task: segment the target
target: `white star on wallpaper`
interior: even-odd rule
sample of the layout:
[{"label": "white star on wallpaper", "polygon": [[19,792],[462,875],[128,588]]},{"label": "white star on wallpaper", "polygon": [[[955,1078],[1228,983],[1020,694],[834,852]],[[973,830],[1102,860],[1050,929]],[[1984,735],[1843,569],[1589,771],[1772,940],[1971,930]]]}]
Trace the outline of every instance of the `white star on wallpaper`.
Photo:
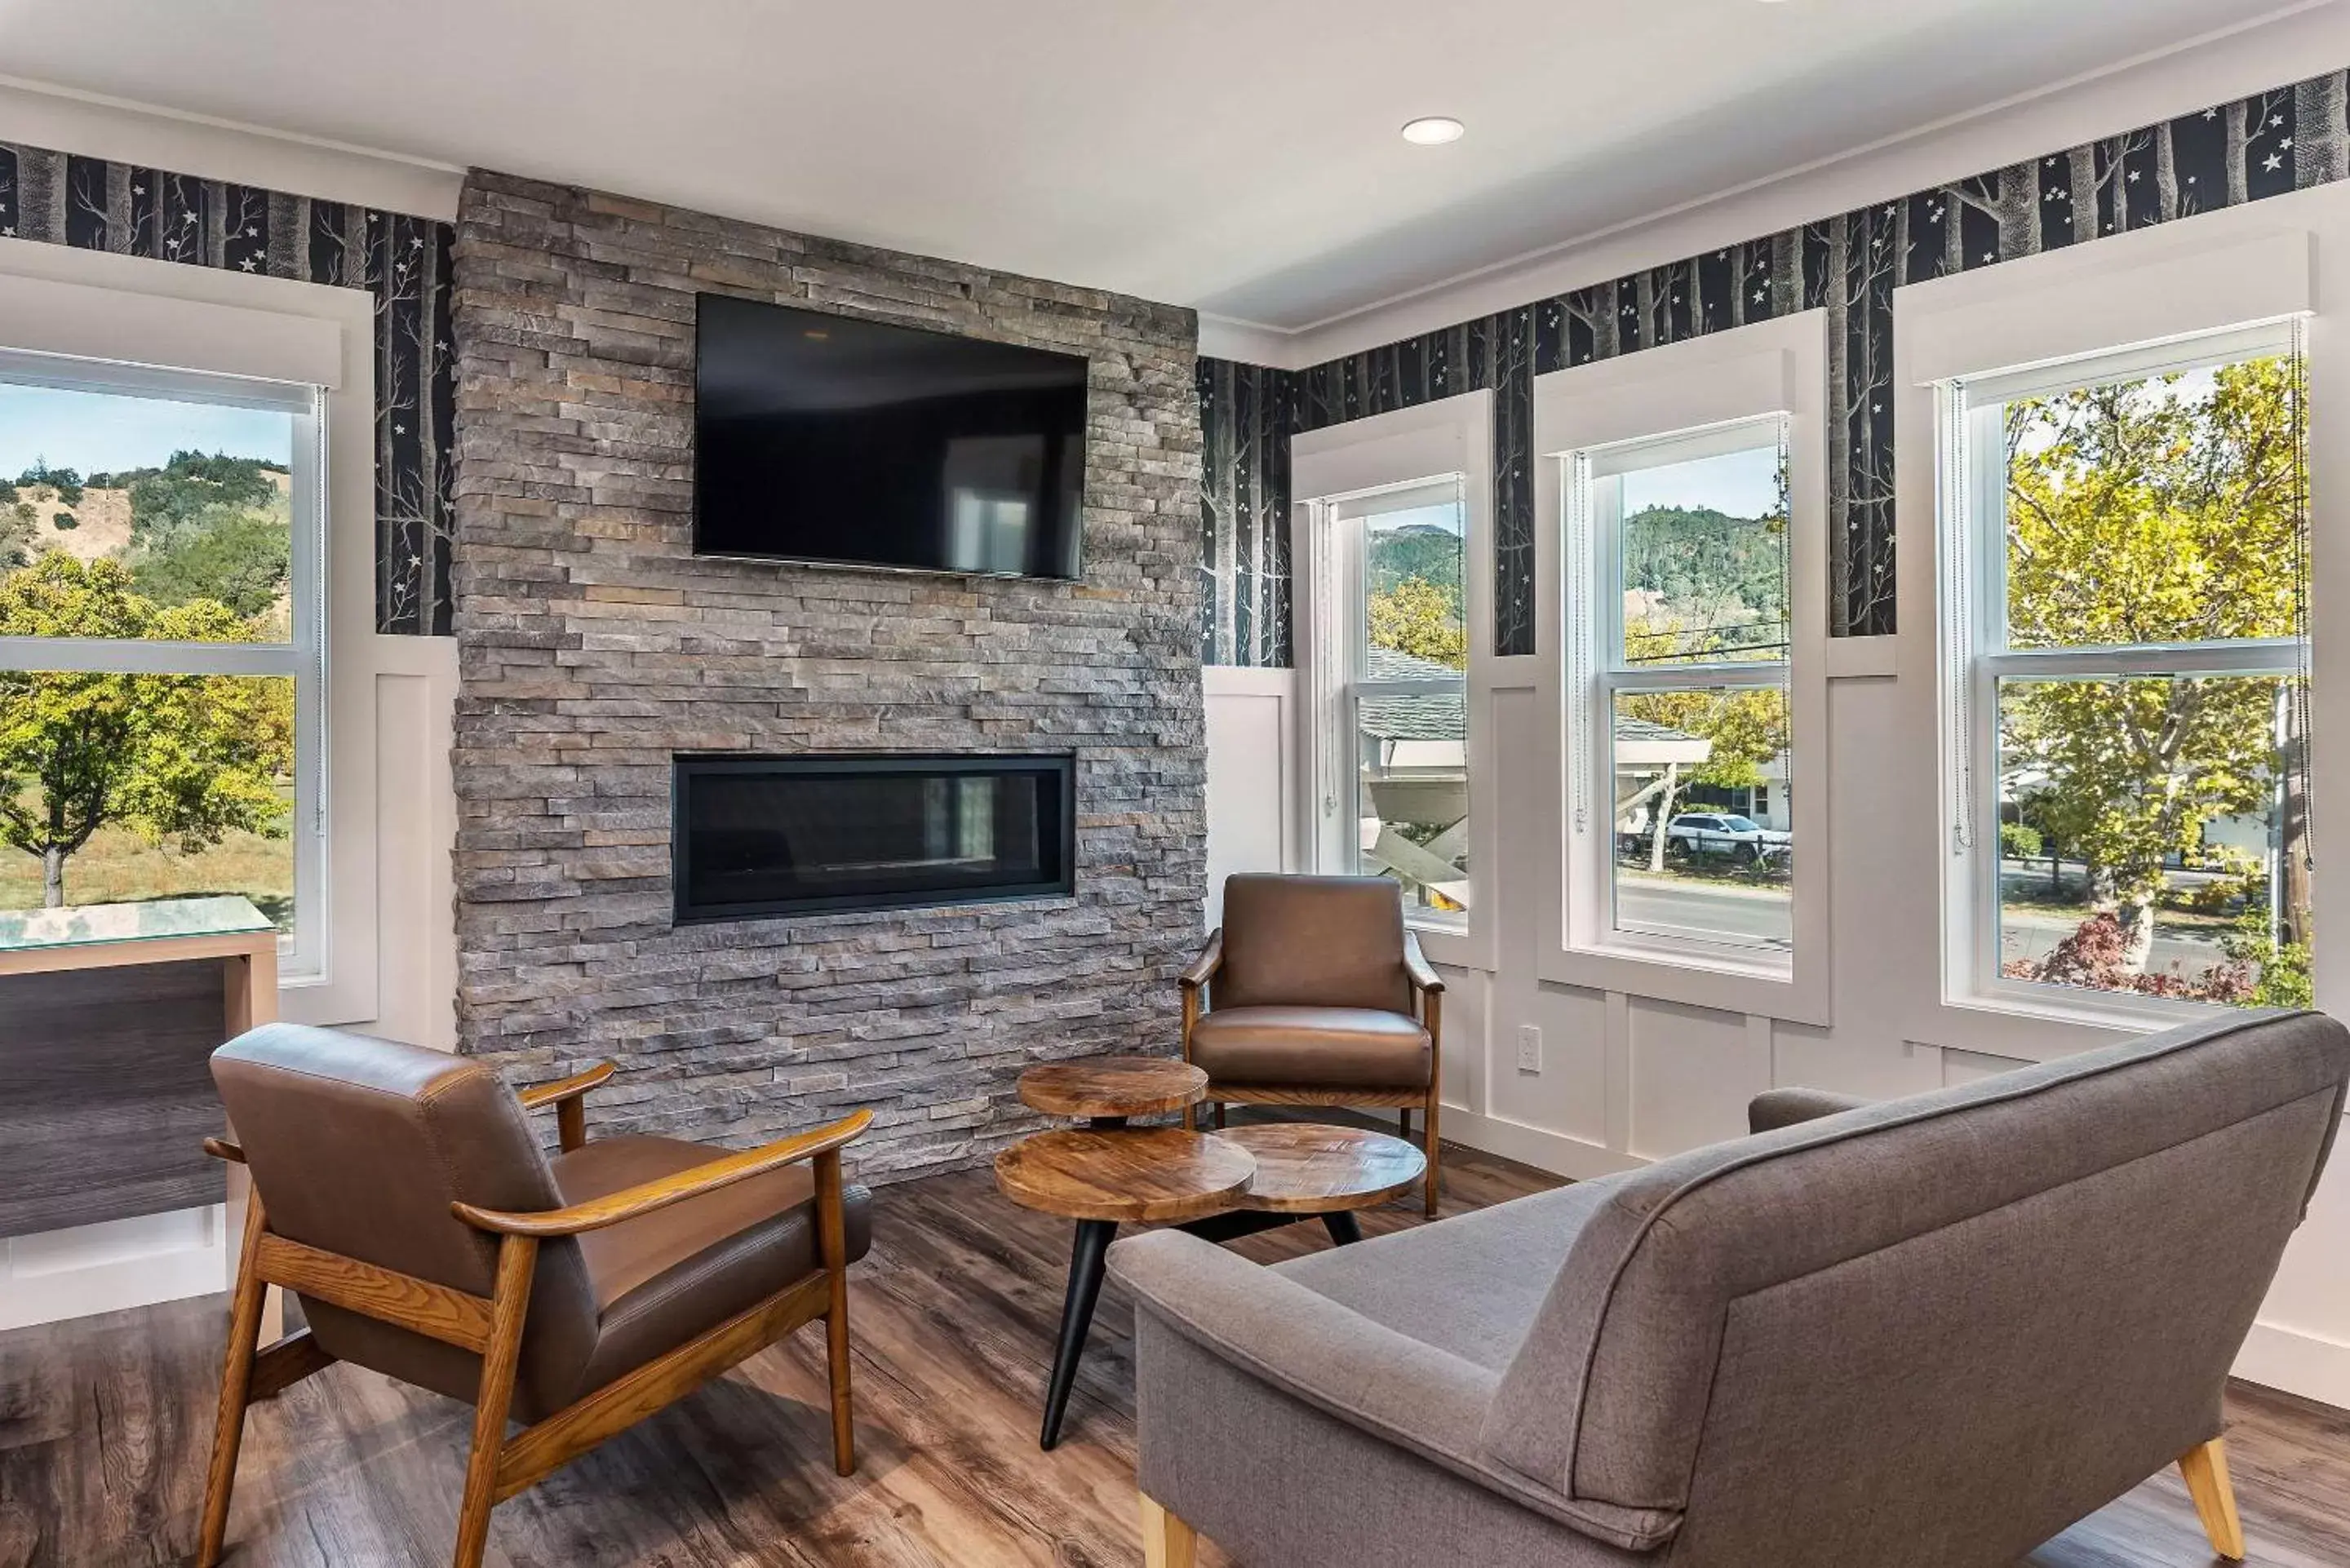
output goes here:
[{"label": "white star on wallpaper", "polygon": [[2127,179],[2129,182],[2134,183],[2140,182],[2143,171],[2132,171],[2128,172]]},{"label": "white star on wallpaper", "polygon": [[1753,299],[1756,304],[1763,303],[1767,297],[1767,290],[1758,288],[1753,295]]},{"label": "white star on wallpaper", "polygon": [[256,268],[258,260],[256,256],[248,254],[240,261],[240,269],[248,272],[254,272]]},{"label": "white star on wallpaper", "polygon": [[2276,171],[2282,169],[2283,161],[2281,155],[2272,153],[2264,160],[2262,165],[2263,169],[2269,171]]},{"label": "white star on wallpaper", "polygon": [[2281,128],[2286,123],[2284,117],[2279,114],[2272,117],[2270,123],[2273,127]]},{"label": "white star on wallpaper", "polygon": [[2206,109],[2202,117],[2207,120],[2214,120],[2219,118],[2220,110],[2216,108]]}]

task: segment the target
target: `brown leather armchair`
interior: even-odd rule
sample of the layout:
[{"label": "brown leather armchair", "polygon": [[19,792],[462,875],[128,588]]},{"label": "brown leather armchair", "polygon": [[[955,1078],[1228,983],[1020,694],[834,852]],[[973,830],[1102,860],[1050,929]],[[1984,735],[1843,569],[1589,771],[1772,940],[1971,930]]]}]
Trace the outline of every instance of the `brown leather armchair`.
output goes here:
[{"label": "brown leather armchair", "polygon": [[1404,922],[1399,887],[1385,877],[1236,874],[1225,881],[1223,926],[1211,933],[1200,956],[1181,975],[1184,1057],[1210,1075],[1206,1096],[1221,1122],[1225,1103],[1396,1106],[1409,1137],[1412,1106],[1424,1109],[1425,1212],[1436,1215],[1439,1191],[1441,981]]},{"label": "brown leather armchair", "polygon": [[[220,1558],[245,1407],[342,1359],[472,1403],[476,1409],[453,1563],[479,1565],[494,1505],[808,1322],[827,1321],[836,1468],[854,1470],[845,1270],[869,1247],[868,1193],[842,1184],[840,1148],[868,1127],[871,1113],[740,1153],[647,1136],[587,1141],[580,1097],[612,1074],[608,1065],[515,1095],[482,1062],[360,1036],[281,1023],[247,1033],[213,1054],[213,1073],[236,1136],[207,1142],[216,1155],[248,1165],[252,1179],[197,1563],[211,1568]],[[255,1353],[265,1285],[297,1293],[308,1327]],[[544,1154],[524,1112],[556,1106],[560,1154]],[[509,1416],[532,1424],[508,1438]]]}]

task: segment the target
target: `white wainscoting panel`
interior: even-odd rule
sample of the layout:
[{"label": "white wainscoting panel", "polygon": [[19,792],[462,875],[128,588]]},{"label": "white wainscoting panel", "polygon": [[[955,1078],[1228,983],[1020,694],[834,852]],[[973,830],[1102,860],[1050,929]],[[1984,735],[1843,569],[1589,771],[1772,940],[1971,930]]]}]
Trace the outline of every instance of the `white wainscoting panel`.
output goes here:
[{"label": "white wainscoting panel", "polygon": [[1207,758],[1208,854],[1207,927],[1220,924],[1223,880],[1233,872],[1293,871],[1301,868],[1298,815],[1301,809],[1295,708],[1297,680],[1295,670],[1208,667],[1203,672]]}]

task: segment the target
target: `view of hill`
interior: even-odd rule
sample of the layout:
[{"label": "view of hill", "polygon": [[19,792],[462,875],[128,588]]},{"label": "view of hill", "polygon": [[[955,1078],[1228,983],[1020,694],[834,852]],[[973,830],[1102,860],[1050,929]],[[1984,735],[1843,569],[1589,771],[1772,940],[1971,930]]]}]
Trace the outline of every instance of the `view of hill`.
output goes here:
[{"label": "view of hill", "polygon": [[207,598],[225,605],[242,619],[283,622],[290,566],[290,472],[262,460],[180,451],[162,466],[88,475],[36,462],[10,486],[0,483],[0,569],[21,567],[44,552],[57,550],[84,562],[112,559],[130,567],[139,593],[166,607]]},{"label": "view of hill", "polygon": [[1629,649],[1635,659],[1729,649],[1765,649],[1783,646],[1787,616],[1784,518],[1737,518],[1710,508],[1689,509],[1659,505],[1645,508],[1624,520],[1622,582],[1628,617],[1671,628],[1651,646]]},{"label": "view of hill", "polygon": [[1461,587],[1462,541],[1458,534],[1434,524],[1411,524],[1370,533],[1368,552],[1369,588],[1374,594],[1390,591],[1406,580],[1416,577],[1458,598]]}]

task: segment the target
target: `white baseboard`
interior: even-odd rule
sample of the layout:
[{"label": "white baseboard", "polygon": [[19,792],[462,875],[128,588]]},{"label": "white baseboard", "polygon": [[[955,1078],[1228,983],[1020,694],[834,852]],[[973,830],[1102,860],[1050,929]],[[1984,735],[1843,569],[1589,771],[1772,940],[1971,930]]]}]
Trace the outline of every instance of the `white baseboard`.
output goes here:
[{"label": "white baseboard", "polygon": [[232,1254],[223,1205],[213,1206],[0,1240],[0,1331],[103,1314],[226,1291]]},{"label": "white baseboard", "polygon": [[1511,1120],[1461,1109],[1446,1105],[1439,1130],[1443,1138],[1576,1180],[1586,1180],[1649,1164],[1642,1158],[1611,1151],[1599,1145]]},{"label": "white baseboard", "polygon": [[2256,1322],[2234,1366],[2236,1377],[2340,1408],[2350,1409],[2350,1345],[2323,1335],[2266,1322]]}]

